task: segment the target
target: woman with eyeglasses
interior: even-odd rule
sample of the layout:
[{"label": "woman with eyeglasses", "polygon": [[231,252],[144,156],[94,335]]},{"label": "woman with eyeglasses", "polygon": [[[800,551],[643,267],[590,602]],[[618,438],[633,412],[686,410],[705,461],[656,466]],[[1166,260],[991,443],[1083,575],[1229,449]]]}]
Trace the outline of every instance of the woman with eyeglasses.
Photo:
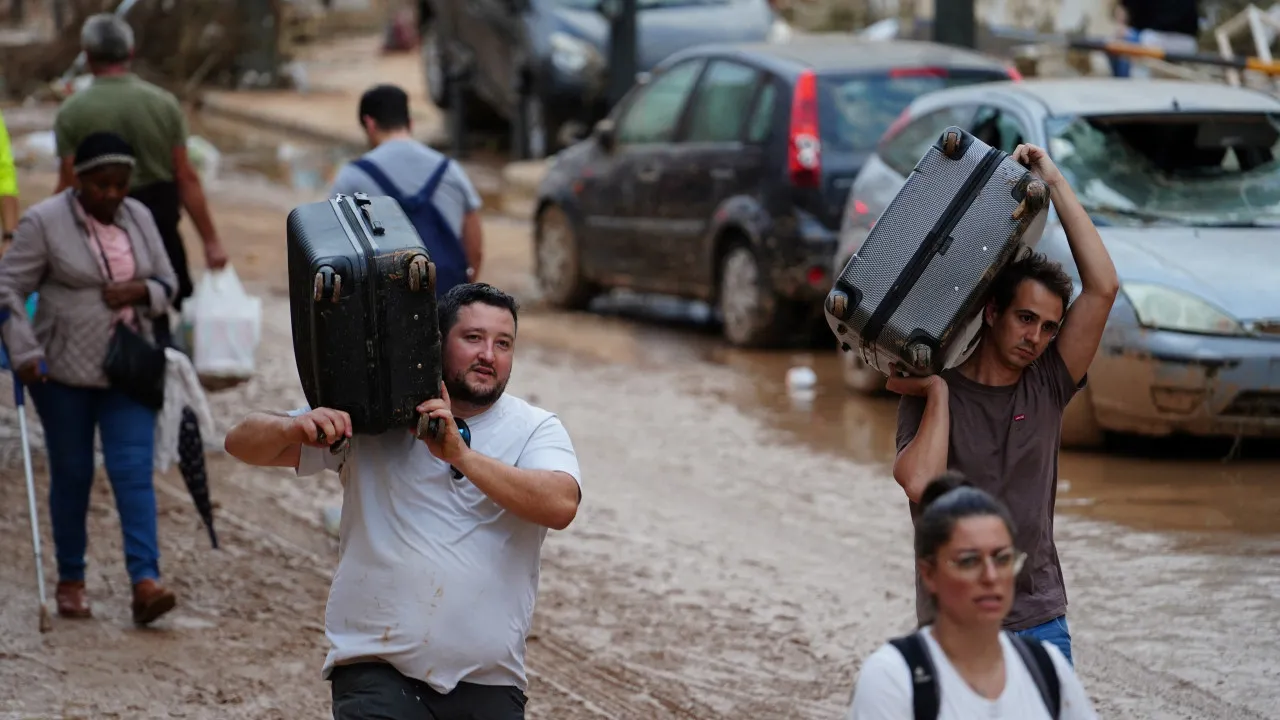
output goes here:
[{"label": "woman with eyeglasses", "polygon": [[1002,630],[1002,622],[1012,605],[1015,582],[1026,556],[1013,546],[1014,528],[1007,509],[988,493],[965,484],[959,473],[949,473],[931,482],[921,497],[922,512],[915,529],[915,554],[922,582],[937,604],[936,621],[907,636],[894,639],[873,653],[862,666],[847,720],[968,720],[974,718],[989,720],[1096,720],[1096,714],[1077,676],[1061,652],[1054,646]]}]

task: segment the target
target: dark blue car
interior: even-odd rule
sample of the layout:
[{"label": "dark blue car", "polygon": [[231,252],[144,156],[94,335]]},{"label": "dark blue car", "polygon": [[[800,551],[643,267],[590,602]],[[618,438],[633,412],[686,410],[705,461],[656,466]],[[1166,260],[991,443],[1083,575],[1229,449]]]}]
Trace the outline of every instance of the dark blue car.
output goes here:
[{"label": "dark blue car", "polygon": [[648,81],[632,89],[589,138],[557,154],[539,190],[535,230],[537,278],[546,300],[560,307],[583,307],[596,294],[614,287],[702,300],[715,304],[727,339],[736,346],[772,345],[798,333],[832,340],[821,313],[850,184],[884,132],[915,97],[939,88],[1009,79],[1013,73],[1000,61],[968,51],[930,43],[906,42],[865,43],[844,39],[806,39],[792,43],[706,46],[678,52],[660,63]]}]

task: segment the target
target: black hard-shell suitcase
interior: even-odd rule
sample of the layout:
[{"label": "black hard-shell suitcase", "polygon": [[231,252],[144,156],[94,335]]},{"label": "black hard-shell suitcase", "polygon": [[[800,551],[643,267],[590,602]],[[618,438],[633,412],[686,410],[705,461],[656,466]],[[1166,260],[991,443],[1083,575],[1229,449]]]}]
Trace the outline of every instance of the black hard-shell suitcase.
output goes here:
[{"label": "black hard-shell suitcase", "polygon": [[[398,427],[413,429],[423,436],[416,407],[426,400],[440,397],[441,345],[435,290],[435,266],[411,222],[393,198],[356,193],[296,207],[287,218],[288,270],[294,354],[304,393],[310,406],[343,410],[351,416],[353,433],[379,434]],[[438,422],[432,421],[431,433],[438,429]]]},{"label": "black hard-shell suitcase", "polygon": [[1011,260],[1035,247],[1043,233],[1049,204],[1049,187],[1006,153],[991,147],[960,128],[948,127],[927,151],[834,284],[825,302],[826,319],[846,352],[859,352],[865,362],[889,376],[897,365],[911,374],[927,376],[951,366],[968,351],[977,334],[992,280]]}]

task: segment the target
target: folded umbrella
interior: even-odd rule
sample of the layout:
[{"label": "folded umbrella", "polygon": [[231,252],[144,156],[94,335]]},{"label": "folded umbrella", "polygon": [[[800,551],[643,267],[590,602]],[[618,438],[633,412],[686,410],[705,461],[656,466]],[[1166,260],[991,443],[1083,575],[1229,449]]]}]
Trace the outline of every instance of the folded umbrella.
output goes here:
[{"label": "folded umbrella", "polygon": [[208,531],[213,549],[218,549],[218,541],[214,526],[213,509],[209,493],[203,442],[196,413],[190,406],[183,406],[178,442],[179,456],[179,468],[196,507]]}]

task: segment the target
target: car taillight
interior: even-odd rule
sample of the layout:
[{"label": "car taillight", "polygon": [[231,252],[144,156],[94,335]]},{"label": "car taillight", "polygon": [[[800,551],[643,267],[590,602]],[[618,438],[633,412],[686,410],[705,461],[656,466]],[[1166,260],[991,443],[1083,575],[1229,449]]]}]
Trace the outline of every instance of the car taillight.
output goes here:
[{"label": "car taillight", "polygon": [[795,87],[791,111],[789,145],[789,174],[792,184],[798,187],[810,188],[819,186],[822,171],[820,131],[816,77],[812,71],[805,71],[799,77]]},{"label": "car taillight", "polygon": [[1013,66],[1009,66],[1007,69],[1007,73],[1010,80],[1014,82],[1019,82],[1024,79],[1023,75]]}]

